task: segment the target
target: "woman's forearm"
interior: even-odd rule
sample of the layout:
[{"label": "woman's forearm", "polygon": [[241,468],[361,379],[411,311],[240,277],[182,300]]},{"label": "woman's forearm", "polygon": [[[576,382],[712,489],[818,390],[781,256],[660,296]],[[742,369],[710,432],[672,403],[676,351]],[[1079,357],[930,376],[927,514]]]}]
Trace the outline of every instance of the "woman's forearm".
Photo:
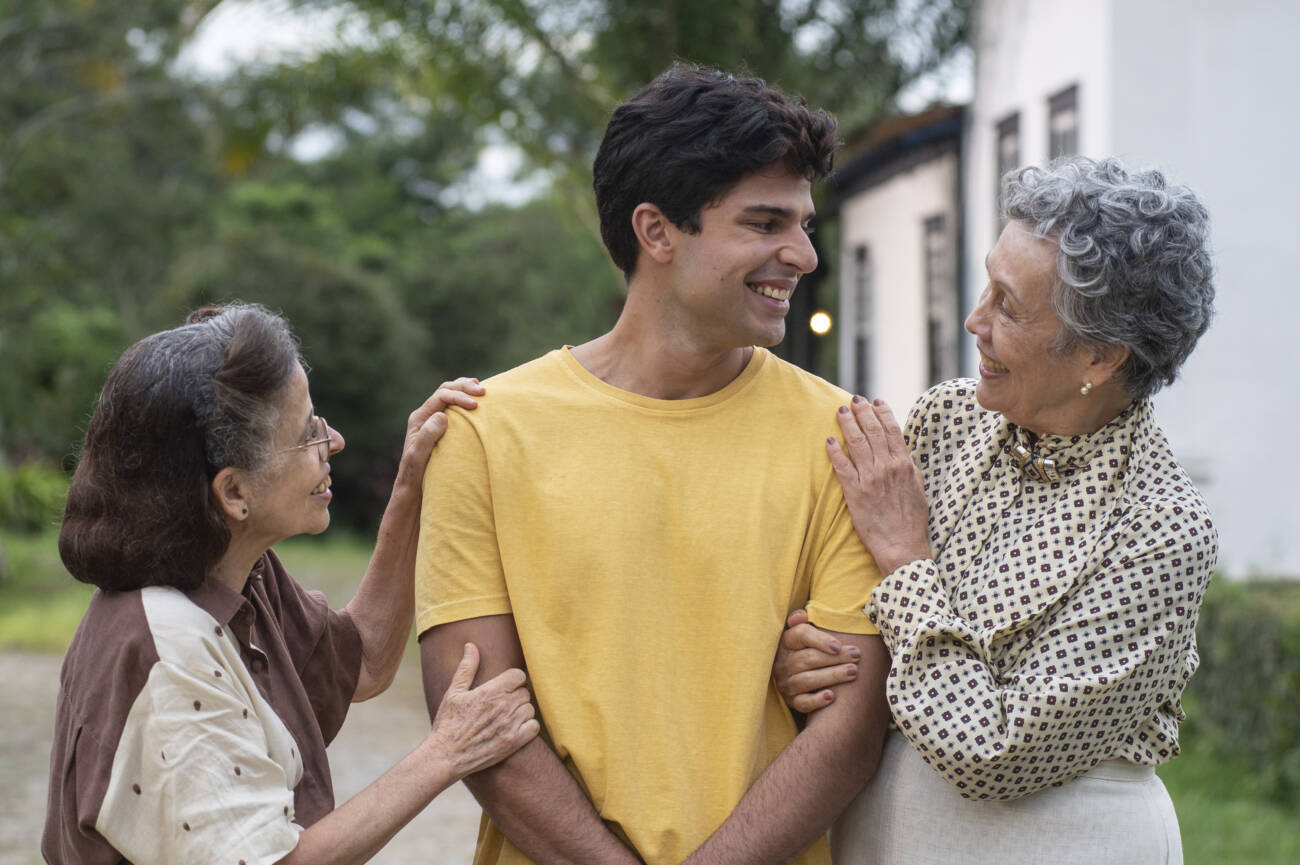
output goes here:
[{"label": "woman's forearm", "polygon": [[346,607],[361,637],[363,660],[354,700],[363,700],[382,692],[392,680],[400,664],[413,622],[413,575],[419,528],[420,490],[399,479],[383,515],[373,553],[355,595]]},{"label": "woman's forearm", "polygon": [[[334,811],[300,834],[297,846],[281,861],[282,865],[309,863],[313,865],[354,865],[366,862],[439,793],[457,781],[449,766],[431,752],[430,742],[427,738],[422,744],[374,782]],[[435,768],[431,770],[429,764],[435,761]]]}]

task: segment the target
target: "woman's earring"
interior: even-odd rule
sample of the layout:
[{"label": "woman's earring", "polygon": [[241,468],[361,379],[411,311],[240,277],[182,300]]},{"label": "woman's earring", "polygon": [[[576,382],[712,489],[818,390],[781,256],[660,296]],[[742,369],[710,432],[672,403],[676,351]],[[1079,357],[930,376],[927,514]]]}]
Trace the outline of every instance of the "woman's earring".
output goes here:
[{"label": "woman's earring", "polygon": [[1091,381],[1087,381],[1081,386],[1080,391],[1081,395],[1087,396],[1093,387],[1093,383]]},{"label": "woman's earring", "polygon": [[246,516],[247,516],[249,510],[245,507],[241,509],[241,515]]}]

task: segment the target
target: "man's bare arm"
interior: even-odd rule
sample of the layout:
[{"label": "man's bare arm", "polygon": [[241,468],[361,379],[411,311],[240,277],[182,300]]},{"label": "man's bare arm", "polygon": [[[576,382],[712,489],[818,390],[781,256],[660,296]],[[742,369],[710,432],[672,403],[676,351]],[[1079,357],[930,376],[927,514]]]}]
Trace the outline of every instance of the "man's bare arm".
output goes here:
[{"label": "man's bare arm", "polygon": [[[465,778],[464,782],[494,822],[517,847],[539,865],[600,862],[612,865],[636,865],[640,860],[605,825],[577,783],[549,745],[539,736],[499,764]],[[510,667],[524,667],[524,660],[512,615],[494,615],[440,625],[421,634],[420,643],[426,701],[433,716],[451,680],[466,641],[477,644],[482,658],[476,681],[484,681]]]},{"label": "man's bare arm", "polygon": [[846,646],[856,646],[861,650],[860,673],[855,680],[837,686],[834,702],[810,715],[806,726],[755,782],[726,821],[686,861],[685,865],[773,865],[791,862],[828,828],[876,770],[890,718],[883,687],[890,660],[880,637],[838,633],[834,635]]}]

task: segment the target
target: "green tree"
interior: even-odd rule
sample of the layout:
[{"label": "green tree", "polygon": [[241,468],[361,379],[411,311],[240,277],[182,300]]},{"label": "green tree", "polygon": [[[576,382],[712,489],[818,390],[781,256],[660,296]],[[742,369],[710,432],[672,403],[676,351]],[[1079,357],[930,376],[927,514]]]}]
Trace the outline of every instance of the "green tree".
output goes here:
[{"label": "green tree", "polygon": [[722,0],[704,4],[690,0],[584,0],[563,3],[527,0],[358,0],[353,5],[371,17],[385,54],[414,69],[481,123],[496,126],[540,166],[583,184],[606,117],[615,104],[678,59],[758,74],[837,112],[848,129],[887,111],[899,89],[936,68],[965,42],[970,0]]},{"label": "green tree", "polygon": [[159,0],[129,4],[92,0],[51,0],[47,2],[9,2],[0,7],[0,189],[0,352],[6,372],[0,391],[0,447],[19,459],[43,453],[58,459],[70,453],[109,363],[125,343],[156,325],[152,295],[177,248],[204,223],[203,201],[214,179],[206,154],[203,130],[193,121],[194,88],[168,74],[167,65],[209,3],[181,4]]},{"label": "green tree", "polygon": [[[589,165],[608,113],[617,102],[677,58],[757,73],[839,113],[845,129],[886,109],[897,89],[949,56],[964,36],[968,0],[726,0],[709,4],[639,0],[310,0],[299,7],[343,9],[348,35],[316,56],[238,69],[218,81],[190,80],[175,73],[174,60],[217,0],[0,0],[0,261],[0,459],[66,458],[73,453],[108,365],[122,348],[147,332],[175,324],[196,303],[237,298],[264,303],[289,315],[312,365],[314,398],[349,438],[338,508],[347,521],[373,521],[387,487],[405,415],[440,380],[462,374],[488,375],[560,344],[591,338],[613,323],[623,287],[599,243],[590,188]],[[548,194],[522,207],[464,207],[470,169],[487,143],[504,141],[526,154],[525,169],[552,179]],[[297,159],[298,145],[310,138],[332,142],[321,159]]]}]

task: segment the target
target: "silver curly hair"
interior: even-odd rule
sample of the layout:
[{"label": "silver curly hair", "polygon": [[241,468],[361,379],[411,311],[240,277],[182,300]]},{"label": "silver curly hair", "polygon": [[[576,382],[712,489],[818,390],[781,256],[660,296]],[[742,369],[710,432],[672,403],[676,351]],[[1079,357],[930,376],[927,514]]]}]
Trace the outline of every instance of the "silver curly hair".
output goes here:
[{"label": "silver curly hair", "polygon": [[1126,346],[1130,355],[1120,371],[1125,389],[1136,398],[1147,397],[1174,380],[1179,369],[1209,325],[1213,314],[1213,269],[1208,245],[1209,213],[1187,186],[1170,185],[1159,171],[1128,172],[1116,158],[1095,161],[1081,156],[1056,160],[1045,168],[1029,167],[1010,171],[1002,178],[1003,204],[1007,218],[1022,223],[1039,237],[1059,243],[1058,276],[1050,300],[1063,325],[1053,348],[1062,353],[1077,347]]}]

